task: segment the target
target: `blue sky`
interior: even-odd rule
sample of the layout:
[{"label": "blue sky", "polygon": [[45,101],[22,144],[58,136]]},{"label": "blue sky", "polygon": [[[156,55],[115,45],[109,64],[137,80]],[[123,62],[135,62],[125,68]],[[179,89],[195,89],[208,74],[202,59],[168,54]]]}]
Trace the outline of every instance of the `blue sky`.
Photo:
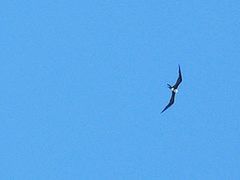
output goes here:
[{"label": "blue sky", "polygon": [[[0,6],[0,47],[0,83],[0,117],[1,121],[0,132],[0,179],[39,180],[55,179],[88,180],[150,180],[169,179],[173,180],[240,179],[240,120],[239,116],[240,68],[240,37],[239,33],[240,23],[240,2],[236,0],[184,1],[160,1],[152,0],[114,1],[108,0],[104,1],[94,0],[90,1],[64,0],[42,1],[25,0],[21,1],[1,1]],[[162,114],[160,112],[169,101],[170,93],[165,83],[173,84],[176,80],[178,64],[182,66],[183,80],[174,105]]]}]

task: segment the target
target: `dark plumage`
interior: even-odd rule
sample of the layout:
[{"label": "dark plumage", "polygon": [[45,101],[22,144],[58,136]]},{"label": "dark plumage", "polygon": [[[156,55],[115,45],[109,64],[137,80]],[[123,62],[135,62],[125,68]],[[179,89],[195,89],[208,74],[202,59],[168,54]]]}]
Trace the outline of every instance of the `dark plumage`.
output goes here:
[{"label": "dark plumage", "polygon": [[179,67],[179,76],[174,86],[172,87],[175,89],[177,89],[179,85],[182,81],[182,77],[180,65],[178,65]]},{"label": "dark plumage", "polygon": [[171,89],[172,93],[171,98],[167,106],[163,109],[161,113],[162,113],[167,109],[173,104],[174,104],[175,96],[176,92],[177,94],[178,89],[177,89],[178,87],[182,81],[182,77],[180,65],[179,66],[179,75],[177,80],[174,86],[172,86],[168,84],[168,88]]}]

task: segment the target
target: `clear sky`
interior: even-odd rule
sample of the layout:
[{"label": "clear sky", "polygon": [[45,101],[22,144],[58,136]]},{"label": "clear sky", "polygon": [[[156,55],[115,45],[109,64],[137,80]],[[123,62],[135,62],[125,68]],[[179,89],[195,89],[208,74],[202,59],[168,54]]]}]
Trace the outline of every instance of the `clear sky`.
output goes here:
[{"label": "clear sky", "polygon": [[[108,0],[50,0],[15,0],[13,1],[0,1],[0,80],[1,84],[0,93],[0,156],[0,179],[7,180],[147,180],[236,180],[240,179],[240,120],[239,116],[240,106],[240,33],[240,0],[212,0],[204,1],[190,0],[186,1],[140,0],[122,0],[118,1]],[[162,114],[160,112],[168,102],[171,94],[166,84],[174,84],[177,78],[178,64],[182,66],[183,80],[174,105]]]}]

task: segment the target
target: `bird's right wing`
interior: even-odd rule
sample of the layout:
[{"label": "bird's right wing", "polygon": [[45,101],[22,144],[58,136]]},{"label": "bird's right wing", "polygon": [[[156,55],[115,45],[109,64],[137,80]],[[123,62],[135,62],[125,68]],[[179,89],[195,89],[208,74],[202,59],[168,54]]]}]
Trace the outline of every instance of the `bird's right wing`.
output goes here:
[{"label": "bird's right wing", "polygon": [[172,91],[172,95],[170,100],[167,106],[163,109],[161,113],[162,113],[171,106],[174,102],[175,97],[175,93],[173,92]]},{"label": "bird's right wing", "polygon": [[177,89],[179,85],[182,81],[182,77],[180,65],[179,66],[179,76],[177,80],[177,81],[173,87],[175,88],[173,89]]}]

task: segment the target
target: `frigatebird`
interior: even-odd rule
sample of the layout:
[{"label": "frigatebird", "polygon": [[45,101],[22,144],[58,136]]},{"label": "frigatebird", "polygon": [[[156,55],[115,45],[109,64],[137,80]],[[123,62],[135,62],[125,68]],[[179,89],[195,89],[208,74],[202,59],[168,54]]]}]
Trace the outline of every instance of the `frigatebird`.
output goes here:
[{"label": "frigatebird", "polygon": [[172,86],[168,84],[167,84],[169,89],[172,91],[171,99],[170,100],[167,106],[163,109],[161,113],[162,113],[167,109],[174,103],[175,95],[178,91],[178,89],[177,89],[179,85],[182,81],[182,77],[180,65],[178,65],[179,67],[179,75],[177,80],[174,86]]}]

